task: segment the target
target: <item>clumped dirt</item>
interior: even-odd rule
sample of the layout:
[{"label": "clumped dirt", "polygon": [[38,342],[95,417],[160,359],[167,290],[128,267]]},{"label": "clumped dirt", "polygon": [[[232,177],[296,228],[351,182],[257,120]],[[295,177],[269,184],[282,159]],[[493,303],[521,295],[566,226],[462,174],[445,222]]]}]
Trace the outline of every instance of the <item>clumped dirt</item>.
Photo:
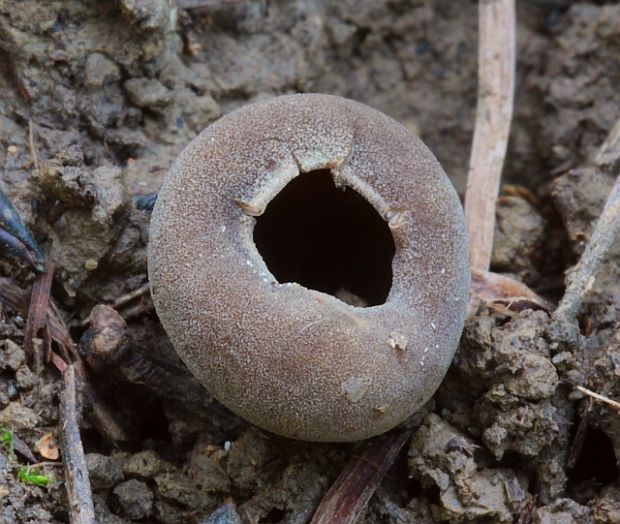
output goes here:
[{"label": "clumped dirt", "polygon": [[[147,294],[118,300],[145,285],[149,208],[171,162],[192,137],[221,115],[251,101],[289,92],[324,92],[350,97],[380,109],[422,136],[463,194],[476,98],[476,2],[443,0],[245,1],[192,10],[180,9],[175,0],[26,0],[0,3],[0,187],[9,196],[57,268],[53,294],[65,313],[74,337],[88,347],[88,317],[93,305],[114,303],[127,322],[127,348],[143,360],[121,360],[94,380],[127,422],[129,441],[114,444],[102,437],[86,413],[83,435],[98,519],[102,523],[305,523],[356,447],[295,442],[261,432],[223,409],[186,374],[159,325]],[[418,522],[620,523],[620,418],[608,405],[586,399],[574,389],[578,384],[620,400],[620,260],[616,252],[597,277],[580,325],[583,338],[572,344],[544,311],[483,309],[467,323],[456,359],[406,449],[371,501],[363,523]],[[503,193],[499,202],[493,269],[512,274],[552,301],[562,296],[564,271],[574,264],[587,242],[614,179],[586,167],[620,114],[620,6],[615,2],[531,1],[519,2],[517,97]],[[68,522],[62,470],[41,453],[41,441],[57,448],[57,378],[51,369],[37,376],[27,364],[23,348],[25,318],[3,306],[0,324],[0,427],[12,433],[14,442],[0,448],[0,523],[47,523]],[[51,481],[46,488],[27,483],[17,477],[30,452]],[[33,280],[28,271],[7,258],[0,260],[0,272],[28,289]]]}]

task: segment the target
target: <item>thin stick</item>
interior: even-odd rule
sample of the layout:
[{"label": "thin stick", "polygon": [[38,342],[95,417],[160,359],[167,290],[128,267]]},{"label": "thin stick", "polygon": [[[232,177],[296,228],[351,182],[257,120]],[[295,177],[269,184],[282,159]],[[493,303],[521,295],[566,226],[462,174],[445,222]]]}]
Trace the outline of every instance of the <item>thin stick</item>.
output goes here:
[{"label": "thin stick", "polygon": [[400,451],[411,435],[411,431],[401,431],[372,439],[364,444],[361,452],[352,458],[325,496],[314,515],[311,524],[352,524],[356,522],[381,481],[396,459]]},{"label": "thin stick", "polygon": [[588,427],[589,427],[592,414],[592,406],[594,401],[592,397],[588,396],[585,402],[583,409],[579,418],[579,423],[571,444],[566,462],[566,468],[571,470],[575,466],[578,458],[583,448]]},{"label": "thin stick", "polygon": [[595,164],[600,168],[604,170],[616,171],[620,169],[620,119],[618,119],[602,146],[600,148],[595,158]]},{"label": "thin stick", "polygon": [[574,324],[588,293],[592,288],[601,265],[611,249],[620,236],[620,175],[616,180],[602,212],[598,220],[593,233],[578,263],[571,271],[567,278],[567,285],[565,293],[554,315],[556,319],[570,324]]},{"label": "thin stick", "polygon": [[554,314],[555,319],[566,326],[571,325],[576,325],[578,315],[589,292],[594,284],[596,276],[603,262],[614,245],[620,237],[620,177],[617,173],[620,168],[620,119],[619,119],[600,148],[595,158],[595,167],[603,171],[616,171],[617,178],[607,200],[590,239],[578,263],[571,271],[567,277],[567,284],[565,293]]},{"label": "thin stick", "polygon": [[38,468],[43,467],[58,467],[64,465],[60,462],[54,462],[48,461],[36,462],[35,460],[35,463],[31,464],[30,463],[27,467],[30,469]]},{"label": "thin stick", "polygon": [[70,524],[95,524],[95,514],[87,468],[77,420],[77,406],[76,397],[75,374],[73,366],[69,366],[63,374],[59,413],[60,439],[66,484],[67,495],[69,503]]},{"label": "thin stick", "polygon": [[81,390],[85,404],[90,408],[90,412],[94,424],[102,436],[112,443],[121,442],[127,442],[131,440],[130,434],[126,429],[127,423],[122,417],[118,410],[113,408],[89,379],[88,374],[81,359],[76,359],[73,364],[78,382],[80,384]]},{"label": "thin stick", "polygon": [[516,21],[514,0],[479,0],[478,97],[475,126],[468,176],[465,201],[465,215],[469,239],[471,268],[488,270],[490,266],[495,222],[495,206],[499,190],[502,169],[506,152],[513,110],[515,73],[515,29]]},{"label": "thin stick", "polygon": [[620,411],[620,402],[615,401],[605,396],[595,392],[582,386],[577,385],[576,389],[585,394],[595,399],[606,403],[612,406],[616,411]]},{"label": "thin stick", "polygon": [[[150,291],[150,284],[147,282],[136,289],[121,296],[115,299],[111,307],[117,310],[123,306],[137,298],[147,295]],[[90,315],[80,321],[80,327],[87,327],[91,323],[91,319]]]},{"label": "thin stick", "polygon": [[150,291],[150,286],[148,282],[141,286],[136,289],[117,298],[112,305],[113,309],[118,309],[134,299],[146,294]]},{"label": "thin stick", "polygon": [[221,7],[227,5],[233,5],[241,3],[248,0],[179,0],[178,5],[179,9],[209,8],[214,8]]},{"label": "thin stick", "polygon": [[39,165],[34,136],[34,128],[33,124],[31,120],[28,121],[29,127],[29,131],[28,138],[29,146],[34,166],[36,171],[39,172]]}]

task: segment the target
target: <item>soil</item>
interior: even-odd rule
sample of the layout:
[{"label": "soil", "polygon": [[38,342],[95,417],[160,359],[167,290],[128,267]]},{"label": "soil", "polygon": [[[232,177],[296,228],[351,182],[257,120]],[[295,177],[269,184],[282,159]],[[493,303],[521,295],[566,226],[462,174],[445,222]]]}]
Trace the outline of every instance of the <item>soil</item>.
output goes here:
[{"label": "soil", "polygon": [[[444,0],[210,1],[201,9],[181,9],[175,0],[0,0],[0,188],[8,195],[56,267],[53,296],[64,312],[76,341],[85,336],[90,310],[98,304],[111,304],[145,284],[149,207],[173,159],[198,132],[223,114],[255,100],[292,92],[323,92],[350,97],[380,109],[423,137],[463,195],[476,101],[477,2]],[[582,344],[572,344],[544,311],[513,312],[484,307],[466,325],[455,361],[411,440],[370,503],[360,523],[620,523],[620,418],[608,405],[586,399],[574,388],[578,384],[620,400],[620,259],[616,252],[598,274],[581,320]],[[82,422],[84,447],[100,523],[305,523],[357,446],[299,443],[262,432],[220,407],[183,369],[158,322],[147,294],[116,303],[127,324],[127,343],[153,367],[166,370],[168,387],[153,387],[127,362],[93,380],[126,421],[131,438],[114,444],[99,433],[86,413]],[[551,301],[562,297],[565,273],[583,250],[614,179],[587,166],[620,114],[620,3],[612,2],[518,1],[518,78],[515,111],[496,232],[492,269],[515,276]],[[23,347],[24,316],[3,307],[0,322],[0,425],[34,453],[50,483],[44,488],[18,479],[24,453],[0,448],[0,523],[68,523],[62,470],[49,455],[57,446],[57,375],[51,369],[37,375],[28,366]],[[0,272],[29,290],[33,276],[12,259],[1,259]]]}]

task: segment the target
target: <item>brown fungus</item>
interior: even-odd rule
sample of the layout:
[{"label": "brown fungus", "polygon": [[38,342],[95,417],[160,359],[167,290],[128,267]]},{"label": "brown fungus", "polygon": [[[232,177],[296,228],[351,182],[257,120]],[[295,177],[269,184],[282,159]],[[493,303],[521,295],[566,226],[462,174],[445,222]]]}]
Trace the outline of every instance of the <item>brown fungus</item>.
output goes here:
[{"label": "brown fungus", "polygon": [[422,406],[437,389],[454,355],[464,321],[470,281],[463,214],[458,197],[436,159],[418,138],[383,113],[353,101],[328,95],[299,94],[252,104],[228,114],[201,133],[179,156],[162,187],[152,218],[149,252],[149,276],[157,312],[178,353],[205,387],[230,410],[263,428],[288,437],[317,441],[353,441],[388,431]]}]

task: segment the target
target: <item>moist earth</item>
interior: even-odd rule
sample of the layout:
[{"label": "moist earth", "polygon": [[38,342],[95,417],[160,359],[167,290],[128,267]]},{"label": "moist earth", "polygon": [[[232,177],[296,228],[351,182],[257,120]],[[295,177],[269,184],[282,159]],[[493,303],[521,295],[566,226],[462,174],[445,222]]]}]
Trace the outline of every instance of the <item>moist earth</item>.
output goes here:
[{"label": "moist earth", "polygon": [[[84,445],[99,523],[305,523],[357,446],[294,442],[260,431],[223,409],[183,370],[158,322],[148,295],[139,291],[146,281],[149,206],[176,154],[204,127],[240,105],[288,92],[322,92],[350,97],[383,111],[423,137],[463,196],[476,102],[477,2],[442,0],[209,1],[190,10],[182,0],[124,0],[0,1],[0,184],[57,267],[53,291],[76,341],[85,334],[91,309],[98,304],[115,305],[126,321],[128,351],[142,356],[146,369],[122,358],[111,374],[93,378],[126,421],[132,438],[116,445],[102,437],[87,415],[82,421]],[[580,343],[572,344],[544,311],[483,307],[466,325],[457,355],[441,388],[415,423],[414,435],[370,503],[360,522],[620,523],[620,420],[611,406],[584,398],[575,388],[579,385],[620,400],[619,261],[617,249],[598,274],[580,323]],[[564,274],[582,254],[614,179],[588,166],[620,114],[620,5],[616,2],[523,1],[518,3],[518,75],[515,113],[499,205],[492,268],[517,278],[551,301],[563,296]],[[0,327],[0,427],[13,436],[12,452],[5,443],[0,451],[0,523],[68,523],[62,468],[50,457],[57,448],[57,377],[51,369],[35,375],[23,351],[24,317],[3,306]],[[50,485],[40,488],[17,478],[27,452],[33,453]],[[27,269],[4,257],[0,262],[1,274],[28,290],[33,280]],[[152,383],[165,372],[164,388]]]}]

